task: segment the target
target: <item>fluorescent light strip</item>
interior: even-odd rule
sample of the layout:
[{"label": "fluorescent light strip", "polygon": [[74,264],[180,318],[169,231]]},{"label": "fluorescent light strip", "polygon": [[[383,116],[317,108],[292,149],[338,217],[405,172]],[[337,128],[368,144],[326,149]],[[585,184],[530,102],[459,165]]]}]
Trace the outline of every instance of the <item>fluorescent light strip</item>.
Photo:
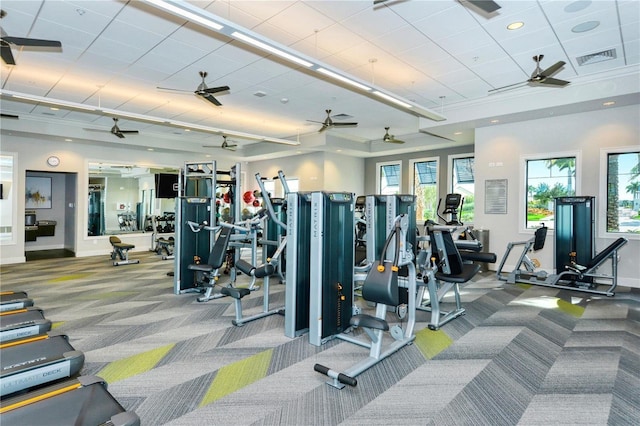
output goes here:
[{"label": "fluorescent light strip", "polygon": [[78,109],[90,111],[101,111],[96,108],[64,101],[53,101],[43,97],[25,95],[13,94],[11,96],[14,98],[37,102],[46,104],[51,105],[60,106],[74,109]]},{"label": "fluorescent light strip", "polygon": [[[142,0],[152,5],[165,10],[172,14],[201,24],[207,27],[212,28],[227,36],[237,39],[302,66],[309,68],[315,67],[316,71],[370,93],[374,93],[378,96],[403,108],[410,110],[410,112],[438,122],[446,118],[420,105],[413,105],[395,98],[380,91],[372,91],[373,89],[335,72],[328,70],[318,62],[314,63],[297,56],[295,51],[288,52],[272,45],[269,41],[261,41],[244,33],[252,33],[251,31],[225,19],[216,16],[203,9],[182,0]],[[213,21],[214,17],[223,24]],[[258,38],[262,37],[256,34]]]},{"label": "fluorescent light strip", "polygon": [[323,68],[318,68],[317,71],[323,74],[335,79],[354,86],[362,90],[369,91],[373,89],[341,75]]},{"label": "fluorescent light strip", "polygon": [[205,26],[213,29],[217,31],[223,30],[224,26],[210,19],[201,16],[189,11],[183,9],[174,5],[161,0],[146,0],[147,2],[157,6],[168,11],[173,14],[176,14],[183,17],[188,20],[200,23]]},{"label": "fluorescent light strip", "polygon": [[234,38],[238,39],[255,46],[261,49],[269,52],[306,67],[310,67],[314,64],[310,62],[283,51],[265,43],[250,37],[246,35],[236,31],[230,35]]},{"label": "fluorescent light strip", "polygon": [[49,105],[53,105],[65,108],[86,110],[101,114],[106,114],[114,116],[148,122],[153,122],[163,124],[168,124],[180,127],[186,127],[199,130],[204,132],[218,134],[224,134],[250,140],[268,142],[295,146],[300,145],[300,142],[296,141],[241,132],[178,121],[170,121],[162,118],[129,112],[110,109],[99,109],[76,103],[67,101],[33,95],[30,95],[4,90],[0,92],[0,97],[7,96],[13,99],[19,99],[31,102],[41,103]]},{"label": "fluorescent light strip", "polygon": [[413,107],[409,104],[384,93],[376,90],[373,93],[378,96],[391,102],[408,109]]}]

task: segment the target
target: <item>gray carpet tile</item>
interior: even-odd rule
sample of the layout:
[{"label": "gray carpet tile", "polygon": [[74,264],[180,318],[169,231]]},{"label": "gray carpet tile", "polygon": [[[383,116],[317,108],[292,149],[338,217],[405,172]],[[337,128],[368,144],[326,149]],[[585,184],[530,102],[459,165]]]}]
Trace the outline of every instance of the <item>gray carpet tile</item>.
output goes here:
[{"label": "gray carpet tile", "polygon": [[[529,285],[510,285],[496,279],[493,274],[481,274],[461,289],[466,314],[445,325],[437,332],[425,330],[431,313],[418,311],[416,329],[442,346],[441,352],[428,360],[418,344],[409,345],[358,376],[358,386],[338,390],[325,384],[328,378],[312,370],[316,362],[341,371],[366,357],[369,350],[335,338],[318,347],[309,344],[307,335],[292,339],[283,335],[284,318],[277,314],[235,328],[230,322],[235,316],[232,298],[222,298],[199,304],[196,293],[173,295],[173,280],[165,274],[173,268],[173,262],[163,262],[152,253],[135,253],[141,264],[113,268],[108,255],[85,258],[42,260],[0,268],[2,290],[26,290],[77,349],[86,353],[83,374],[96,374],[111,369],[112,380],[108,389],[125,408],[137,411],[144,425],[391,425],[496,425],[587,424],[636,425],[640,410],[640,290],[621,287],[614,298]],[[258,289],[244,299],[245,316],[262,311],[264,298]],[[273,283],[270,294],[272,308],[284,302],[284,285]],[[254,377],[243,383],[244,371],[257,369]],[[446,296],[443,310],[453,306],[450,295]],[[161,353],[151,362],[146,355]],[[239,278],[246,285],[248,277]]]}]

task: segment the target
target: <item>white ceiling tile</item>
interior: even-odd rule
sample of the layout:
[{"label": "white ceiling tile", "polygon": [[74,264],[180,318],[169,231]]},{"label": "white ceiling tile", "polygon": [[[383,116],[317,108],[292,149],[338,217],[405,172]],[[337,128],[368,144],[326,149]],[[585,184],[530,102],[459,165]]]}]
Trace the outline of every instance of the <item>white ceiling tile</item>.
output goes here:
[{"label": "white ceiling tile", "polygon": [[[312,36],[316,30],[319,31],[332,25],[334,21],[322,13],[311,7],[301,2],[296,2],[266,20],[266,22],[273,26],[285,29],[287,33],[291,34],[296,38],[301,39]],[[278,41],[280,40],[274,37],[274,40]],[[258,26],[258,33],[260,31]]]},{"label": "white ceiling tile", "polygon": [[467,31],[472,28],[477,28],[478,24],[471,15],[467,12],[466,8],[461,6],[447,8],[437,13],[430,15],[423,19],[411,22],[415,27],[432,40],[440,40],[462,32]]},{"label": "white ceiling tile", "polygon": [[140,51],[144,53],[151,49],[162,41],[164,37],[156,33],[144,30],[138,26],[133,26],[122,21],[118,20],[114,20],[102,33],[97,43],[101,40],[115,41],[122,45],[128,46],[128,50]]},{"label": "white ceiling tile", "polygon": [[407,25],[406,21],[398,15],[387,9],[381,9],[372,14],[368,8],[358,13],[341,21],[340,24],[349,29],[354,33],[365,39],[370,40]]},{"label": "white ceiling tile", "polygon": [[40,18],[51,22],[60,24],[64,26],[76,29],[89,34],[97,35],[101,33],[111,20],[111,17],[96,13],[90,10],[84,10],[83,14],[77,11],[78,7],[72,3],[60,1],[45,1],[43,4]]},{"label": "white ceiling tile", "polygon": [[305,3],[329,17],[333,20],[340,22],[364,10],[368,10],[371,8],[372,2],[368,1],[355,1],[333,0],[315,0],[313,1],[306,1]]}]

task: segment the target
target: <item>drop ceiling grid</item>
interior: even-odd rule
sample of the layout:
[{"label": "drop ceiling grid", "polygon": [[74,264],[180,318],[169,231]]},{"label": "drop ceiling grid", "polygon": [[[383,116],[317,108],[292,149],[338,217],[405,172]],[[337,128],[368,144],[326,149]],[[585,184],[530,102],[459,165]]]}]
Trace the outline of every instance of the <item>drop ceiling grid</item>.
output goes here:
[{"label": "drop ceiling grid", "polygon": [[[265,22],[279,28],[286,28],[286,32],[290,34],[298,40],[312,36],[316,30],[320,31],[334,24],[335,20],[309,6],[302,2],[298,1],[288,7],[284,8],[279,12],[268,18]],[[276,38],[274,40],[284,44],[284,42]],[[261,33],[259,26],[256,31]]]}]

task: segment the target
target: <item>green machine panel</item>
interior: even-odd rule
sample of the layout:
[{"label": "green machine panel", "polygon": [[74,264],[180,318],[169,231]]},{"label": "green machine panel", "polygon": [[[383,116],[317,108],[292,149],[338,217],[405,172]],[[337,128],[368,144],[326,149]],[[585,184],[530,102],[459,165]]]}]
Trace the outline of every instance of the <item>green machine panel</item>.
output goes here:
[{"label": "green machine panel", "polygon": [[595,196],[575,196],[573,197],[556,197],[555,202],[555,266],[557,273],[564,271],[566,266],[574,262],[581,265],[587,265],[595,253],[594,241],[595,233]]}]

